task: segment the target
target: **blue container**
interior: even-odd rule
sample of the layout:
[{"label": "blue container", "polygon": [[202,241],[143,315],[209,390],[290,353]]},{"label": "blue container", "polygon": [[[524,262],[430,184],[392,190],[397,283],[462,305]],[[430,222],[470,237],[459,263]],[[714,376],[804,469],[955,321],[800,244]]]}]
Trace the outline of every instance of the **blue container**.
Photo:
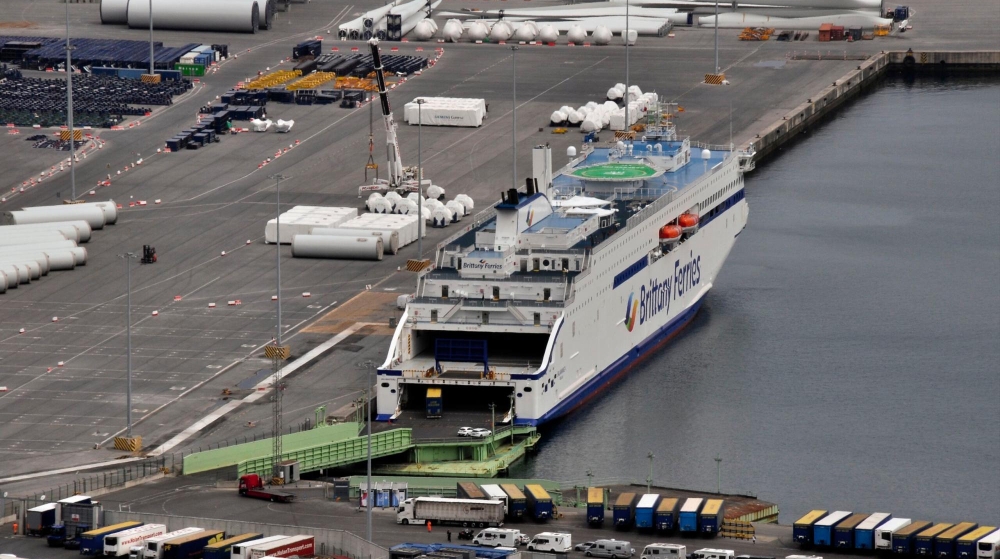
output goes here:
[{"label": "blue container", "polygon": [[118,69],[110,67],[91,67],[91,74],[95,76],[118,76]]},{"label": "blue container", "polygon": [[694,533],[698,531],[698,527],[699,515],[704,499],[700,498],[688,498],[681,507],[678,517],[678,524],[679,530],[683,533]]},{"label": "blue container", "polygon": [[646,494],[641,497],[635,509],[635,526],[639,529],[653,529],[655,520],[654,515],[661,498],[658,494]]}]

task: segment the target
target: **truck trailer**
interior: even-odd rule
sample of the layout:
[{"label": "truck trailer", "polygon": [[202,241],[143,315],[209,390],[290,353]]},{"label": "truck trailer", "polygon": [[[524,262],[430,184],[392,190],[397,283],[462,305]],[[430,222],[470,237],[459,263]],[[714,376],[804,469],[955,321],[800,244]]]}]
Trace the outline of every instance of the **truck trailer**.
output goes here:
[{"label": "truck trailer", "polygon": [[893,551],[892,539],[895,532],[909,525],[913,521],[908,518],[893,518],[882,525],[875,530],[875,549],[879,551]]},{"label": "truck trailer", "polygon": [[56,515],[57,503],[48,503],[31,508],[26,511],[25,526],[25,534],[29,536],[44,537],[48,535],[53,525],[56,525]]},{"label": "truck trailer", "polygon": [[204,549],[203,559],[231,559],[231,551],[233,546],[237,544],[258,540],[262,538],[262,534],[254,533],[248,533],[230,537],[221,541],[207,545]]},{"label": "truck trailer", "polygon": [[616,499],[612,507],[614,527],[620,530],[628,530],[633,526],[635,519],[635,506],[638,499],[637,494],[629,492],[620,494]]},{"label": "truck trailer", "polygon": [[525,486],[525,493],[527,500],[527,508],[529,513],[535,520],[542,521],[552,518],[554,511],[552,498],[548,493],[541,485],[533,484],[529,484]]},{"label": "truck trailer", "polygon": [[288,537],[284,535],[276,535],[245,542],[233,544],[231,550],[230,559],[249,559],[250,555],[250,551],[252,547],[284,539]]},{"label": "truck trailer", "polygon": [[166,526],[162,524],[145,524],[143,525],[128,529],[114,534],[104,536],[103,555],[116,557],[121,556],[127,556],[133,547],[140,546],[147,540],[151,538],[166,534]]},{"label": "truck trailer", "polygon": [[163,554],[162,559],[197,559],[202,557],[206,546],[211,544],[220,542],[225,539],[225,532],[218,530],[203,530],[197,532],[173,539],[163,543]]},{"label": "truck trailer", "polygon": [[699,514],[699,532],[703,535],[713,537],[718,534],[721,530],[724,514],[724,500],[720,499],[708,499]]},{"label": "truck trailer", "polygon": [[687,498],[681,507],[678,517],[678,524],[679,530],[683,533],[696,533],[698,530],[698,516],[704,501],[702,498]]},{"label": "truck trailer", "polygon": [[508,495],[503,491],[499,485],[495,484],[484,484],[480,486],[480,488],[484,494],[486,499],[491,500],[499,501],[504,503],[505,515],[508,510]]},{"label": "truck trailer", "polygon": [[86,555],[92,555],[103,554],[104,550],[104,540],[105,536],[124,531],[142,525],[142,522],[134,521],[128,521],[100,528],[93,529],[80,535],[79,539],[80,543],[80,553]]},{"label": "truck trailer", "polygon": [[940,559],[952,559],[957,557],[957,543],[960,537],[978,528],[978,523],[968,522],[962,522],[954,526],[937,537],[934,542],[934,556]]},{"label": "truck trailer", "polygon": [[456,489],[457,497],[463,499],[487,499],[486,495],[475,483],[469,482],[458,482]]},{"label": "truck trailer", "polygon": [[978,559],[996,559],[1000,558],[1000,530],[999,530],[984,537],[977,542],[976,546]]},{"label": "truck trailer", "polygon": [[294,501],[295,495],[290,493],[267,489],[264,484],[262,478],[257,474],[248,474],[240,477],[238,491],[241,496],[266,500],[273,502],[280,502],[287,503]]},{"label": "truck trailer", "polygon": [[468,527],[473,526],[483,527],[492,526],[502,526],[504,519],[503,502],[482,499],[478,500],[434,497],[419,497],[406,499],[399,508],[397,514],[397,524],[423,524],[429,522],[433,524],[454,524]]},{"label": "truck trailer", "polygon": [[635,525],[637,529],[650,530],[655,527],[655,511],[661,499],[660,494],[644,494],[639,500],[635,510]]},{"label": "truck trailer", "polygon": [[835,511],[830,513],[815,523],[813,527],[813,545],[820,547],[828,547],[833,545],[833,535],[834,526],[853,514],[849,511]]},{"label": "truck trailer", "polygon": [[587,499],[587,521],[592,526],[598,526],[602,525],[604,520],[605,500],[605,492],[603,488],[595,487],[589,487]]},{"label": "truck trailer", "polygon": [[315,536],[310,536],[301,535],[284,538],[268,543],[256,545],[249,547],[249,557],[246,559],[261,559],[265,557],[278,558],[283,558],[295,556],[300,557],[312,557],[315,553]]},{"label": "truck trailer", "polygon": [[955,525],[951,523],[937,523],[932,526],[917,534],[914,540],[913,554],[920,556],[933,556],[934,552],[934,542],[938,536],[952,528]]},{"label": "truck trailer", "polygon": [[906,555],[911,555],[913,551],[913,547],[916,535],[931,525],[930,521],[916,521],[894,532],[892,536],[892,551],[897,554]]},{"label": "truck trailer", "polygon": [[854,548],[861,549],[871,550],[875,549],[875,530],[889,521],[893,516],[889,513],[873,513],[855,528],[854,539]]},{"label": "truck trailer", "polygon": [[813,530],[814,526],[817,522],[828,514],[827,510],[817,509],[811,511],[793,523],[793,540],[803,546],[811,545],[813,542]]},{"label": "truck trailer", "polygon": [[657,508],[654,521],[657,529],[662,532],[672,531],[676,527],[678,511],[680,502],[680,498],[663,498],[660,502]]},{"label": "truck trailer", "polygon": [[153,537],[146,540],[141,552],[144,559],[162,559],[163,555],[163,544],[174,539],[202,531],[201,527],[189,527],[178,530],[169,532],[161,536]]},{"label": "truck trailer", "polygon": [[515,484],[500,484],[501,489],[508,495],[508,501],[507,505],[508,509],[507,513],[510,518],[517,519],[524,517],[527,512],[527,501],[523,492]]},{"label": "truck trailer", "polygon": [[979,541],[984,539],[991,534],[998,531],[996,526],[982,526],[977,529],[962,536],[958,540],[956,544],[956,550],[955,557],[959,559],[970,559],[976,557],[976,548]]},{"label": "truck trailer", "polygon": [[871,513],[855,513],[835,525],[833,532],[833,546],[842,549],[854,549],[854,534],[855,528],[867,519]]}]

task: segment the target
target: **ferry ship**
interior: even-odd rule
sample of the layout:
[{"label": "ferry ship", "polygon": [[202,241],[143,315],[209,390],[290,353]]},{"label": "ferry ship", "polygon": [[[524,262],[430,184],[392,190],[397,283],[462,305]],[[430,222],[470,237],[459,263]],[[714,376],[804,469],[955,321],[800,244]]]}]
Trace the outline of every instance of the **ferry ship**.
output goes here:
[{"label": "ferry ship", "polygon": [[441,389],[443,410],[495,407],[497,417],[517,425],[539,425],[560,417],[592,398],[690,322],[699,309],[748,219],[742,173],[752,168],[752,151],[735,151],[732,146],[705,146],[677,136],[672,123],[648,128],[644,137],[602,145],[588,144],[564,167],[553,174],[551,149],[546,145],[533,148],[532,174],[523,188],[502,192],[500,201],[461,225],[462,230],[438,245],[430,266],[419,274],[416,291],[397,324],[386,359],[377,372],[377,420],[393,420],[406,409],[422,409],[428,389]]}]

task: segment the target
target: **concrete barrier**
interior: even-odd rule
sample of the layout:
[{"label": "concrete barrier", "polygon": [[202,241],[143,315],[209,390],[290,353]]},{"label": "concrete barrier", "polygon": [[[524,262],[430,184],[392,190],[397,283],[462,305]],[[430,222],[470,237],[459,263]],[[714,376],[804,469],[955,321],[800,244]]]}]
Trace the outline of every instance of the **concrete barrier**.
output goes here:
[{"label": "concrete barrier", "polygon": [[389,559],[389,551],[349,532],[338,530],[287,525],[269,524],[231,520],[132,512],[104,511],[104,526],[127,521],[164,524],[169,532],[191,526],[224,531],[228,534],[260,533],[266,536],[283,534],[288,535],[311,535],[315,537],[316,553],[320,556],[342,555],[354,559]]}]

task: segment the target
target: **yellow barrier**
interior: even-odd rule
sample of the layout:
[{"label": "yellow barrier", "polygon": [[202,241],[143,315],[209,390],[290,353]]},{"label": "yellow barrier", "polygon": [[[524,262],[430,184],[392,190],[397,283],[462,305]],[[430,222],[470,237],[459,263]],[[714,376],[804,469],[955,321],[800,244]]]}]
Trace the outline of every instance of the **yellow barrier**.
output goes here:
[{"label": "yellow barrier", "polygon": [[[64,141],[68,141],[70,137],[70,133],[69,130],[60,130],[60,140]],[[73,133],[74,140],[78,141],[82,141],[83,137],[83,134],[82,130],[74,130]]]},{"label": "yellow barrier", "polygon": [[725,78],[725,74],[706,74],[704,83],[708,84],[717,85],[721,85]]},{"label": "yellow barrier", "polygon": [[141,77],[141,82],[146,83],[151,83],[155,84],[161,82],[161,74],[142,74]]},{"label": "yellow barrier", "polygon": [[132,437],[114,437],[114,448],[117,450],[132,452],[138,452],[142,447],[142,436],[136,436]]}]

